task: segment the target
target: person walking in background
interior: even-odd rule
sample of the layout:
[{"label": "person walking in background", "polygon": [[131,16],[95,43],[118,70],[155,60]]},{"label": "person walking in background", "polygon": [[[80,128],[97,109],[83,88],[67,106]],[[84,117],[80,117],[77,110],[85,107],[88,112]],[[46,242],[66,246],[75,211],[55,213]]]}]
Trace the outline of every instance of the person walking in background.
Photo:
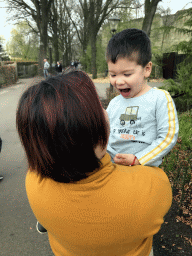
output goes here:
[{"label": "person walking in background", "polygon": [[49,73],[48,70],[50,66],[50,65],[47,60],[48,59],[44,59],[44,68],[43,73],[44,71],[44,77],[45,79],[49,77]]},{"label": "person walking in background", "polygon": [[58,60],[57,63],[55,66],[55,70],[57,73],[58,74],[62,73],[62,66],[60,62]]},{"label": "person walking in background", "polygon": [[77,61],[75,61],[74,64],[75,69],[77,70],[78,68],[79,62]]},{"label": "person walking in background", "polygon": [[171,185],[167,176],[161,168],[138,165],[127,166],[112,164],[110,155],[106,153],[110,127],[107,113],[103,108],[93,82],[88,75],[81,71],[73,71],[68,73],[50,78],[28,88],[21,96],[17,110],[16,119],[17,129],[28,160],[29,169],[26,175],[25,185],[28,199],[31,207],[37,219],[47,231],[51,248],[55,256],[123,256],[149,256],[153,255],[152,249],[153,237],[159,230],[172,203],[172,192]]},{"label": "person walking in background", "polygon": [[73,68],[74,68],[74,63],[73,59],[70,63],[70,67]]}]

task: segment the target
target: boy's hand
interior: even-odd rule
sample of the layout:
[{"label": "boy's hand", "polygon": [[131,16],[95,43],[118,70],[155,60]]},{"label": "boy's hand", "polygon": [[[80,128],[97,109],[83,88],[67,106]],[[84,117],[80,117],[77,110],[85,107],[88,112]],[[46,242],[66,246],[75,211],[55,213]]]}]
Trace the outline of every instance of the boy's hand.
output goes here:
[{"label": "boy's hand", "polygon": [[[135,156],[136,155],[130,154],[116,154],[116,155],[113,160],[115,160],[113,161],[117,164],[125,165],[129,165],[128,166],[132,164],[134,160]],[[134,165],[140,165],[140,164],[137,158],[136,157]]]}]

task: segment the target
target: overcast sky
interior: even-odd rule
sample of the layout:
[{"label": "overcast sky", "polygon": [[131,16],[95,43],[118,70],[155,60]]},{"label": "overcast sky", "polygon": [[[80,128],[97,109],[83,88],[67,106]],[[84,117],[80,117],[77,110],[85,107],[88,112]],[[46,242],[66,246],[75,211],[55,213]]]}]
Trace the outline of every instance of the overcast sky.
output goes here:
[{"label": "overcast sky", "polygon": [[[7,19],[8,15],[6,12],[6,8],[1,8],[6,6],[5,1],[1,0],[0,0],[0,35],[3,35],[7,43],[8,39],[9,41],[11,29],[15,27],[14,26],[6,22],[6,17]],[[188,0],[163,0],[158,4],[164,7],[165,9],[169,7],[170,7],[171,11],[172,15],[173,14],[185,7],[187,9],[192,7],[192,1]]]}]

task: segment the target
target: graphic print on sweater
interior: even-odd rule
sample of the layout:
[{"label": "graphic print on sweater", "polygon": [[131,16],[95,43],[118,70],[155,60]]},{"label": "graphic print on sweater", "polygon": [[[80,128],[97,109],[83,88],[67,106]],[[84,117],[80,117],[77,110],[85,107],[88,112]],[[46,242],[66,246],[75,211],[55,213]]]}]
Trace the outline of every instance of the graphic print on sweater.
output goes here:
[{"label": "graphic print on sweater", "polygon": [[120,119],[120,123],[123,127],[124,126],[126,121],[130,121],[130,124],[135,124],[135,122],[137,119],[138,112],[139,108],[138,106],[130,106],[132,107],[128,107],[125,109],[125,113],[123,114],[121,114]]},{"label": "graphic print on sweater", "polygon": [[[141,117],[138,117],[139,107],[140,106],[128,106],[130,107],[126,107],[125,112],[119,116],[120,123],[119,123],[122,128],[116,129],[113,130],[113,134],[117,132],[120,136],[121,139],[128,140],[135,142],[137,134],[138,135],[140,135],[145,136],[145,132],[137,129],[138,128],[143,128],[143,127],[140,122],[138,125],[138,120],[141,120]],[[129,133],[131,132],[132,134]],[[130,129],[127,129],[128,128]]]}]

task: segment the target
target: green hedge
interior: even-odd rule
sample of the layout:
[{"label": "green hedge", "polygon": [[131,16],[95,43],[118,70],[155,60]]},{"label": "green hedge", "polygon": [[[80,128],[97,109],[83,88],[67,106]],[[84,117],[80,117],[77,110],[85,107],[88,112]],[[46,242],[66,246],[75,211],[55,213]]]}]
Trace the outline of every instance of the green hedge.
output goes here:
[{"label": "green hedge", "polygon": [[16,70],[14,66],[4,65],[5,66],[0,66],[0,87],[1,87],[15,83],[17,81]]}]

